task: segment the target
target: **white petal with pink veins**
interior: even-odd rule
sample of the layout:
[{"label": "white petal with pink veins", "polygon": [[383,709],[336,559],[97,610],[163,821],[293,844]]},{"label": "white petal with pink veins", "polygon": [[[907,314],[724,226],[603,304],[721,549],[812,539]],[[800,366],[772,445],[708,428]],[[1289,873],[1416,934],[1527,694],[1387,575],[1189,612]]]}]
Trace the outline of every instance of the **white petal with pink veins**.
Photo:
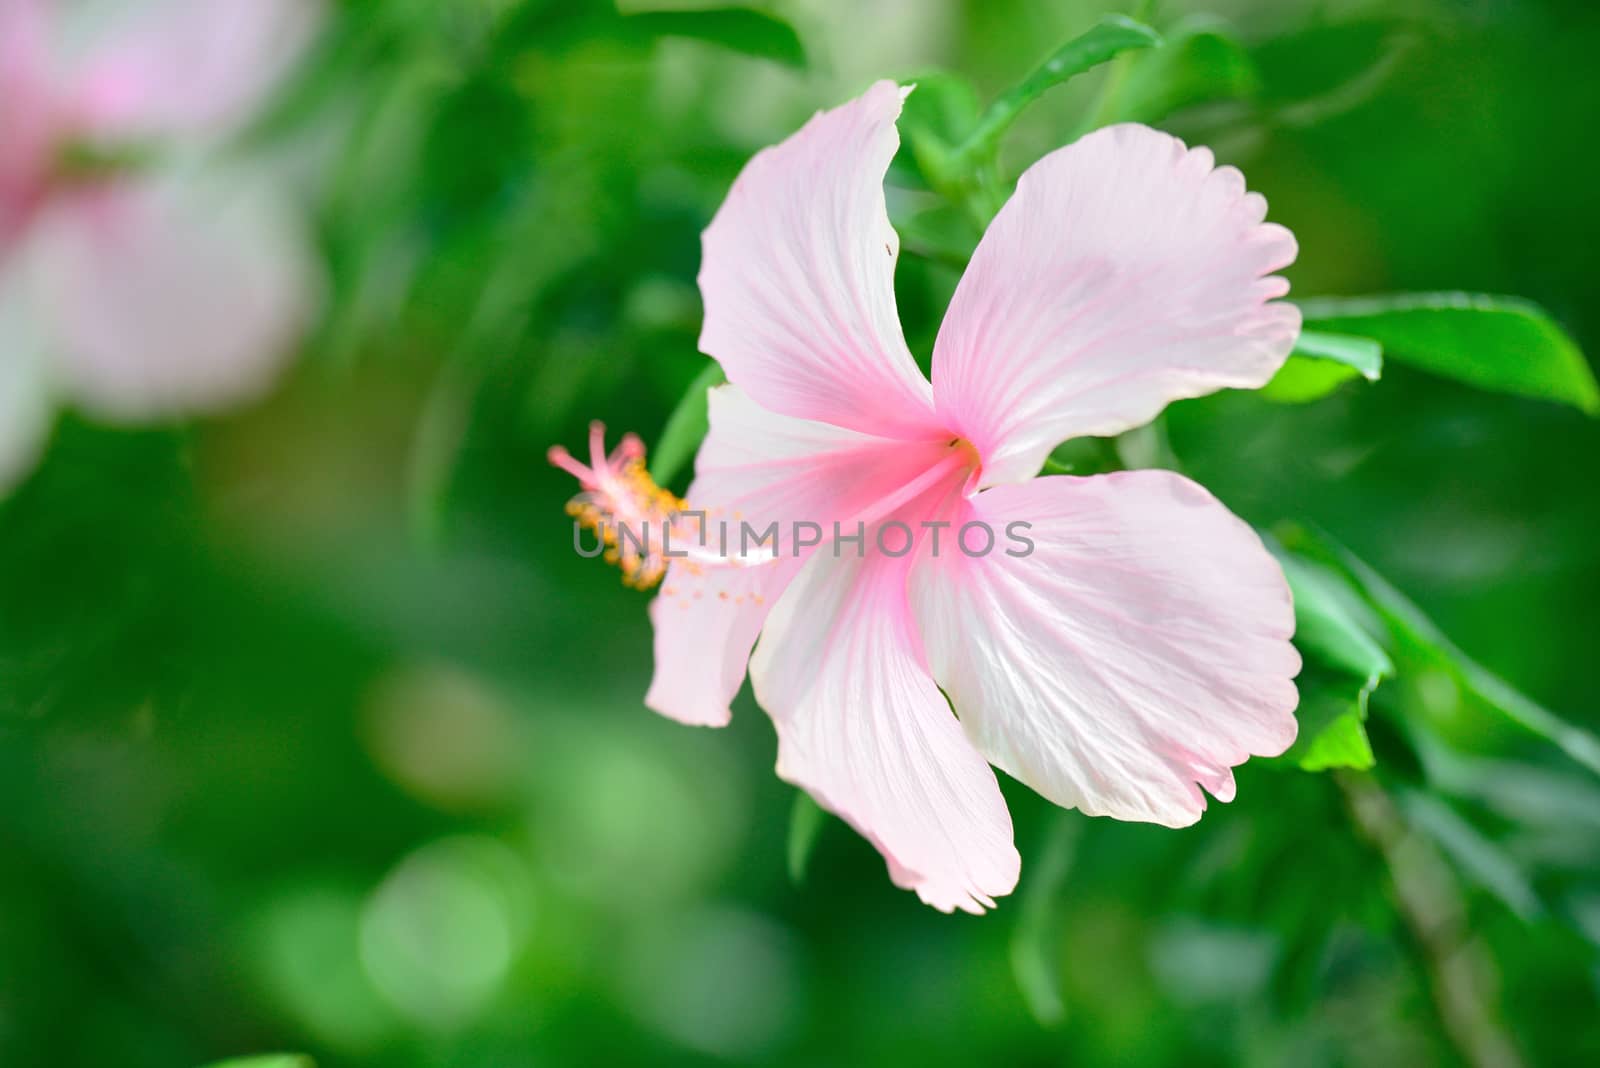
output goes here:
[{"label": "white petal with pink veins", "polygon": [[955,294],[934,348],[933,377],[939,412],[951,429],[973,441],[985,458],[985,485],[1024,479],[1037,472],[1052,447],[1071,436],[1110,436],[1145,423],[1173,400],[1201,395],[1226,387],[1258,387],[1287,359],[1301,322],[1295,307],[1277,300],[1289,286],[1272,273],[1293,262],[1297,245],[1287,229],[1263,222],[1267,204],[1232,167],[1214,168],[1212,153],[1143,126],[1122,125],[1096,131],[1034,163],[984,236]]},{"label": "white petal with pink veins", "polygon": [[1234,796],[1233,768],[1251,755],[1278,755],[1294,741],[1298,655],[1289,640],[1295,626],[1291,597],[1281,570],[1252,530],[1197,485],[1173,473],[1147,470],[1087,478],[1054,477],[988,490],[967,502],[963,521],[985,521],[1002,535],[1013,522],[1031,523],[1032,554],[1013,558],[1001,551],[976,559],[952,552],[919,562],[910,589],[934,677],[947,692],[971,740],[989,760],[1058,804],[1094,814],[1180,827],[1197,821],[1206,803],[1198,785],[1225,802]]},{"label": "white petal with pink veins", "polygon": [[931,427],[931,391],[906,347],[896,309],[892,277],[900,243],[887,217],[883,179],[900,140],[895,125],[903,101],[902,89],[884,80],[855,101],[818,114],[790,139],[757,154],[743,170],[704,236],[700,285],[706,310],[700,348],[720,362],[730,381],[744,388],[759,405],[775,412],[887,436],[921,436]]},{"label": "white petal with pink veins", "polygon": [[821,805],[845,819],[884,853],[893,881],[942,911],[981,912],[1015,887],[1021,863],[1013,844],[1011,821],[992,769],[970,744],[928,672],[906,601],[906,561],[879,556],[834,558],[831,553],[817,553],[781,597],[752,660],[751,675],[758,700],[775,722],[779,738],[778,775],[808,791]]},{"label": "white petal with pink veins", "polygon": [[63,195],[39,221],[28,251],[28,266],[39,313],[47,319],[52,360],[63,390],[84,408],[111,420],[133,420],[212,411],[265,393],[290,355],[314,308],[318,275],[299,233],[298,220],[267,186],[242,175],[223,174],[122,184],[101,191]]}]

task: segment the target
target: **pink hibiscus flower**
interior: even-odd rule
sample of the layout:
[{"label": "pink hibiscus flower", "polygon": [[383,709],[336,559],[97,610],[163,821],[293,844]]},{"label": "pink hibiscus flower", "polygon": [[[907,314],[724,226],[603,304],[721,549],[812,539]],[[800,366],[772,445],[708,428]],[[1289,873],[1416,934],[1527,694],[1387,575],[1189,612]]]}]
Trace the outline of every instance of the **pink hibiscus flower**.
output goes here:
[{"label": "pink hibiscus flower", "polygon": [[66,400],[102,418],[128,421],[213,410],[257,394],[270,383],[311,309],[314,273],[290,213],[267,177],[195,158],[243,123],[307,37],[317,11],[310,0],[159,0],[124,8],[85,34],[81,22],[96,11],[49,0],[0,0],[0,490],[26,472],[41,446],[56,401]]},{"label": "pink hibiscus flower", "polygon": [[[938,908],[980,912],[1016,885],[1020,862],[993,764],[1063,807],[1179,827],[1198,820],[1207,798],[1232,799],[1234,765],[1285,750],[1296,735],[1292,601],[1281,571],[1252,530],[1193,482],[1164,470],[1032,479],[1053,447],[1073,435],[1113,435],[1147,422],[1172,400],[1265,383],[1289,354],[1300,320],[1275,272],[1293,261],[1297,245],[1235,171],[1165,134],[1134,124],[1100,130],[1034,164],[982,240],[956,292],[935,345],[930,384],[906,349],[891,284],[898,246],[882,193],[904,91],[885,81],[750,161],[704,236],[702,349],[720,362],[731,384],[711,392],[710,425],[687,501],[753,524],[815,522],[828,532],[819,546],[740,556],[668,560],[663,592],[652,605],[656,667],[646,703],[683,723],[722,725],[746,671],[778,731],[778,773],[849,822],[883,852],[893,881]],[[644,515],[636,494],[601,499],[622,521]]]}]

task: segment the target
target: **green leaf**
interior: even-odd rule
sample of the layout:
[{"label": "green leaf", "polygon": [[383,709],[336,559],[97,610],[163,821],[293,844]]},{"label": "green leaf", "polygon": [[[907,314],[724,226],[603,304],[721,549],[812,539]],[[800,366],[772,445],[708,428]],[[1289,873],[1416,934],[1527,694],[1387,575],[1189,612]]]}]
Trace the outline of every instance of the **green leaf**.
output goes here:
[{"label": "green leaf", "polygon": [[1161,42],[1161,36],[1151,28],[1124,16],[1112,15],[1105,18],[1090,30],[1066,43],[1021,82],[1003,94],[985,110],[973,132],[956,151],[953,166],[960,172],[970,171],[994,157],[1000,139],[1026,108],[1050,89],[1127,51],[1153,47]]},{"label": "green leaf", "polygon": [[1252,97],[1259,87],[1259,78],[1249,54],[1222,21],[1202,15],[1175,28],[1163,44],[1140,55],[1122,85],[1110,117],[1120,121],[1154,122],[1186,107],[1212,101]]},{"label": "green leaf", "polygon": [[1380,376],[1382,367],[1382,346],[1369,338],[1313,331],[1303,331],[1290,358],[1272,379],[1259,392],[1268,399],[1281,403],[1305,403],[1323,397],[1347,381],[1359,377],[1375,382]]},{"label": "green leaf", "polygon": [[787,861],[790,877],[796,883],[803,881],[810,859],[827,819],[827,813],[803,790],[797,790],[791,812],[787,848]]},{"label": "green leaf", "polygon": [[932,190],[948,193],[953,147],[963,142],[977,126],[981,109],[976,89],[962,77],[942,71],[927,71],[903,80],[914,88],[906,98],[898,126],[909,152],[901,154],[901,159],[910,161],[910,176]]},{"label": "green leaf", "polygon": [[1380,343],[1387,357],[1486,390],[1509,393],[1570,404],[1592,415],[1600,414],[1600,388],[1576,343],[1539,306],[1517,298],[1461,293],[1427,293],[1356,298],[1322,298],[1301,303],[1306,325],[1369,338]]},{"label": "green leaf", "polygon": [[1419,677],[1433,671],[1449,682],[1451,692],[1460,698],[1458,705],[1475,705],[1556,745],[1574,761],[1600,776],[1600,739],[1540,706],[1480,665],[1455,646],[1419,608],[1369,566],[1325,534],[1294,526],[1279,530],[1280,540],[1299,556],[1314,559],[1342,575],[1375,613],[1367,632],[1382,641],[1405,675]]},{"label": "green leaf", "polygon": [[1330,394],[1347,382],[1360,376],[1360,372],[1347,364],[1298,355],[1292,355],[1259,393],[1264,399],[1283,404],[1304,404],[1320,399]]},{"label": "green leaf", "polygon": [[1371,688],[1364,686],[1359,689],[1354,704],[1349,699],[1347,681],[1344,677],[1332,679],[1313,668],[1306,671],[1297,683],[1301,691],[1301,702],[1297,715],[1309,740],[1303,743],[1298,738],[1289,755],[1304,771],[1315,772],[1345,767],[1363,770],[1374,766],[1375,760],[1364,725]]},{"label": "green leaf", "polygon": [[1295,643],[1305,663],[1296,683],[1300,693],[1298,738],[1285,757],[1309,772],[1337,767],[1368,768],[1375,762],[1364,727],[1370,696],[1383,679],[1394,676],[1394,662],[1368,632],[1371,614],[1344,578],[1326,566],[1296,557],[1270,541],[1269,545],[1277,552],[1294,597],[1296,621]]},{"label": "green leaf", "polygon": [[946,71],[928,70],[902,80],[910,87],[898,125],[903,134],[921,132],[935,135],[949,144],[959,143],[970,135],[979,122],[981,107],[977,91],[965,77]]},{"label": "green leaf", "polygon": [[720,365],[712,361],[692,382],[669,417],[654,450],[654,455],[649,468],[651,476],[658,485],[666,486],[674,480],[684,466],[694,455],[708,430],[708,391],[726,381]]},{"label": "green leaf", "polygon": [[308,1056],[300,1054],[265,1054],[231,1059],[206,1065],[205,1068],[315,1068],[314,1061]]},{"label": "green leaf", "polygon": [[1369,633],[1374,614],[1343,577],[1326,566],[1290,555],[1282,555],[1280,559],[1295,600],[1296,627],[1295,642],[1304,652],[1312,653],[1328,666],[1365,678],[1393,677],[1394,663],[1382,647]]},{"label": "green leaf", "polygon": [[792,26],[775,16],[749,8],[731,7],[717,9],[645,12],[625,15],[628,27],[651,36],[672,36],[704,41],[738,52],[797,68],[805,67],[807,59],[803,44]]},{"label": "green leaf", "polygon": [[1348,367],[1370,381],[1379,380],[1382,369],[1382,346],[1369,338],[1348,335],[1302,330],[1293,349],[1296,355],[1338,363]]}]

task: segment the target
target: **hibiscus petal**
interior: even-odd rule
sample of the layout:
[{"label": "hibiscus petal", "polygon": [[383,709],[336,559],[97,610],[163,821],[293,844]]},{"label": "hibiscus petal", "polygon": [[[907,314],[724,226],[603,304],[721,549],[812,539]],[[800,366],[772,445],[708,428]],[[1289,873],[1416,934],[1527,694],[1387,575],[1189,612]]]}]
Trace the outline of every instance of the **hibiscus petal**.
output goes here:
[{"label": "hibiscus petal", "polygon": [[808,791],[821,805],[845,819],[884,853],[893,881],[944,912],[957,908],[978,914],[1015,887],[1020,868],[1009,815],[992,770],[971,745],[927,671],[906,600],[906,561],[877,556],[815,554],[774,608],[750,667],[757,698],[773,719],[779,736],[778,775]]},{"label": "hibiscus petal", "polygon": [[[1294,741],[1298,655],[1289,641],[1294,623],[1291,597],[1281,571],[1253,531],[1196,484],[1170,472],[1141,471],[1086,478],[1053,477],[988,490],[966,502],[963,522],[983,522],[996,532],[1001,549],[978,558],[951,551],[920,561],[910,589],[933,675],[948,693],[972,742],[990,761],[1058,804],[1095,814],[1181,827],[1197,821],[1206,803],[1197,783],[1224,802],[1234,795],[1231,768],[1252,755],[1279,755]],[[1005,534],[1018,522],[1032,525],[1013,531],[1033,541],[1032,553]]]},{"label": "hibiscus petal", "polygon": [[[850,518],[866,512],[909,483],[947,452],[942,441],[909,442],[887,439],[766,411],[736,386],[713,388],[709,398],[710,430],[696,457],[696,477],[687,495],[690,509],[704,511],[704,521],[686,520],[681,525],[694,535],[704,523],[705,544],[679,543],[674,551],[696,551],[693,559],[673,561],[650,613],[655,629],[655,674],[645,704],[663,714],[691,724],[722,725],[729,721],[729,705],[741,685],[751,649],[771,606],[797,570],[797,524],[815,523],[799,535],[812,546],[833,535],[836,521],[847,535],[856,529]],[[754,543],[776,523],[780,561],[757,565],[707,562],[706,555],[759,559],[771,554]]]},{"label": "hibiscus petal", "polygon": [[703,237],[703,262],[699,280],[706,311],[699,347],[721,363],[728,377],[770,411],[889,436],[922,436],[931,425],[931,389],[906,348],[895,305],[893,275],[899,244],[887,214],[882,181],[899,142],[895,125],[904,95],[894,83],[882,80],[856,101],[817,115],[787,141],[758,153],[745,167]]},{"label": "hibiscus petal", "polygon": [[[0,87],[7,91],[0,95],[0,116],[7,121],[0,124],[0,134],[17,118],[25,118],[32,95],[40,86],[46,66],[46,13],[41,0],[6,0],[0,7]],[[11,95],[29,92],[27,97]]]},{"label": "hibiscus petal", "polygon": [[304,50],[321,16],[319,0],[162,0],[123,14],[122,21],[99,28],[99,41],[80,65],[92,122],[107,133],[123,138],[183,132],[213,133],[246,120]]},{"label": "hibiscus petal", "polygon": [[651,604],[649,613],[654,631],[654,674],[644,702],[648,707],[677,721],[696,726],[725,726],[731,719],[731,703],[743,682],[752,649],[771,608],[798,568],[791,560],[750,566],[690,567],[678,562],[669,566],[661,594]]},{"label": "hibiscus petal", "polygon": [[760,405],[749,391],[728,384],[711,390],[709,397],[709,431],[696,457],[696,476],[686,496],[691,508],[713,510],[736,525],[744,521],[758,527],[777,521],[786,538],[793,523],[810,520],[827,527],[874,507],[948,454],[948,435],[938,432],[911,441],[846,429],[836,425],[776,413]]},{"label": "hibiscus petal", "polygon": [[49,323],[53,357],[62,385],[87,409],[109,419],[132,420],[213,410],[257,396],[271,385],[311,312],[314,272],[292,216],[268,190],[249,180],[229,182],[224,175],[206,182],[177,180],[117,187],[66,197],[41,218],[27,255],[40,306]]},{"label": "hibiscus petal", "polygon": [[54,103],[49,94],[44,12],[38,0],[3,0],[0,4],[0,268],[11,253],[8,247],[15,241],[39,195],[44,172],[49,162],[49,143],[53,135]]},{"label": "hibiscus petal", "polygon": [[951,428],[975,443],[985,460],[984,485],[1020,480],[1035,474],[1054,445],[1072,436],[1111,436],[1149,421],[1169,402],[1226,388],[1263,385],[1285,360],[1299,331],[1300,313],[1290,304],[1275,301],[1289,286],[1271,273],[1293,262],[1297,244],[1285,228],[1263,222],[1267,204],[1232,167],[1213,168],[1213,154],[1146,127],[1123,124],[1097,131],[1033,164],[983,238],[955,294],[934,348],[933,375],[938,407]]}]

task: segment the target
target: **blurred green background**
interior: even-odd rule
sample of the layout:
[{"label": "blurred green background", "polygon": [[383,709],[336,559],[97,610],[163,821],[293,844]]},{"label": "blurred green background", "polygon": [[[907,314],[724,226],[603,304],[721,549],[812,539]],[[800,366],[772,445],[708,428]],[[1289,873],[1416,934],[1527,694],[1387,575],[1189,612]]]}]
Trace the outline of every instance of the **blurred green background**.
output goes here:
[{"label": "blurred green background", "polygon": [[[1007,780],[1024,866],[1022,888],[989,917],[943,916],[890,885],[877,853],[836,821],[824,825],[798,884],[787,861],[793,791],[774,778],[772,729],[746,693],[725,732],[679,728],[642,708],[651,660],[645,598],[570,550],[569,479],[544,463],[550,443],[580,444],[591,417],[652,440],[705,359],[697,354],[699,234],[747,157],[878,78],[958,74],[988,100],[1101,15],[1137,6],[1057,0],[792,0],[764,8],[783,21],[732,34],[580,0],[348,0],[250,137],[295,159],[328,275],[325,311],[296,368],[270,400],[221,420],[131,433],[65,416],[40,471],[0,508],[0,1065],[168,1068],[268,1050],[305,1051],[321,1065],[475,1068],[639,1063],[1277,1065],[1600,1064],[1600,782],[1536,737],[1462,720],[1447,677],[1425,675],[1378,688],[1372,711],[1373,772],[1318,774],[1259,760],[1240,769],[1238,798],[1183,832],[1065,815]],[[1600,114],[1600,8],[1586,0],[1164,0],[1137,13],[1170,37],[1201,17],[1244,58],[1222,99],[1174,98],[1160,124],[1238,164],[1300,240],[1295,296],[1456,289],[1522,294],[1546,306],[1591,355],[1600,352],[1595,117]],[[1238,512],[1263,527],[1290,518],[1327,530],[1409,594],[1473,658],[1575,723],[1600,730],[1593,675],[1600,638],[1600,424],[1565,406],[1484,393],[1392,363],[1378,383],[1353,382],[1307,406],[1233,393],[1177,405],[1163,423],[1173,456]],[[1009,176],[1083,127],[1130,65],[1100,68],[1051,93],[1025,115],[1005,145]],[[959,270],[908,235],[896,282],[909,340],[924,360]],[[1424,767],[1410,716],[1430,707],[1455,755]],[[891,189],[897,223],[928,195]]]}]

